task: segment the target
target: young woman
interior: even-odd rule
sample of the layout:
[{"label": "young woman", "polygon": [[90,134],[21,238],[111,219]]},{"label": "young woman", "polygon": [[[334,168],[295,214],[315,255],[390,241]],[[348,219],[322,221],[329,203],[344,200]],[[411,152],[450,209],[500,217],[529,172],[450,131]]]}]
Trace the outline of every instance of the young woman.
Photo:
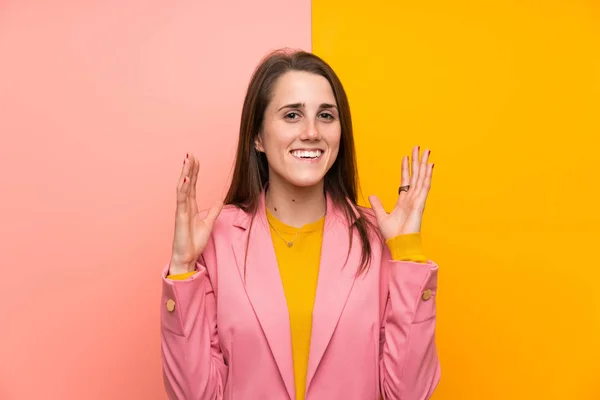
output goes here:
[{"label": "young woman", "polygon": [[421,221],[431,183],[433,165],[428,162],[429,151],[414,147],[411,157],[403,157],[398,200],[392,213],[387,213],[377,197],[370,196],[372,210],[357,206],[357,174],[350,109],[346,95],[337,75],[323,60],[307,52],[276,51],[263,60],[252,77],[244,103],[233,179],[226,199],[200,214],[196,198],[199,162],[191,153],[186,156],[177,188],[177,202],[172,257],[164,270],[161,314],[162,356],[166,391],[171,399],[324,400],[429,399],[441,376],[435,341],[437,265],[421,253]]}]

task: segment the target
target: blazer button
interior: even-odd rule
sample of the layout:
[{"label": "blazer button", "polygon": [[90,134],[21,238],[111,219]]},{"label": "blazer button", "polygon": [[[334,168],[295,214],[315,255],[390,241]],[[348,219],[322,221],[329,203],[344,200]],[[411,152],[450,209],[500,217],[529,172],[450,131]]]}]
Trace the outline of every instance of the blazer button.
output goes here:
[{"label": "blazer button", "polygon": [[423,300],[426,301],[430,299],[432,295],[432,291],[429,289],[428,289],[423,292],[422,297]]},{"label": "blazer button", "polygon": [[166,302],[166,307],[169,312],[173,312],[175,308],[175,304],[174,300],[170,299]]}]

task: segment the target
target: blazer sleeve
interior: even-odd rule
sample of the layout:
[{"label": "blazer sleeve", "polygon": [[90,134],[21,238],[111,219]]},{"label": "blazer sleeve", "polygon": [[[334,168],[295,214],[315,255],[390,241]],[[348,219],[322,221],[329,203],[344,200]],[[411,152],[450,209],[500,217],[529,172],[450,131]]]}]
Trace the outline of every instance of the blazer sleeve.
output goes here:
[{"label": "blazer sleeve", "polygon": [[222,400],[227,377],[228,369],[221,352],[217,334],[216,297],[214,287],[214,277],[210,276],[205,260],[210,258],[210,251],[215,249],[210,240],[208,247],[209,255],[203,254],[196,264],[196,273],[184,280],[168,279],[168,264],[163,271],[162,278],[161,330],[161,353],[164,384],[169,399],[188,400]]},{"label": "blazer sleeve", "polygon": [[380,386],[383,399],[396,400],[425,400],[431,397],[440,380],[440,367],[435,339],[436,315],[436,301],[438,265],[430,260],[419,262],[393,259],[389,249],[384,244],[383,263],[381,273],[381,293],[387,293],[384,303],[380,333]]}]

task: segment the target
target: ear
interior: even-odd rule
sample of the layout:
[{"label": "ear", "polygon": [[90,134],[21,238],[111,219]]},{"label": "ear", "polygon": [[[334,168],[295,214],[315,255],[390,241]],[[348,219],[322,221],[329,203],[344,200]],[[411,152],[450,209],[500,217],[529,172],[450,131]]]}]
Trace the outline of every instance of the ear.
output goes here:
[{"label": "ear", "polygon": [[256,136],[255,143],[255,147],[257,151],[265,153],[264,152],[264,148],[262,142],[261,134],[260,133]]}]

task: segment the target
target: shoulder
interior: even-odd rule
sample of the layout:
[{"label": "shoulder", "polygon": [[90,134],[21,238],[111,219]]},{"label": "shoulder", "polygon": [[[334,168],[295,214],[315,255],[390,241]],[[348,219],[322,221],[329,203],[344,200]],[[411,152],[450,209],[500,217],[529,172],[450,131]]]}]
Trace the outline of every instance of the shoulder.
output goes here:
[{"label": "shoulder", "polygon": [[348,199],[346,204],[332,204],[334,218],[338,220],[348,228],[357,227],[357,223],[360,228],[377,228],[377,221],[374,213],[371,208],[359,205]]},{"label": "shoulder", "polygon": [[362,214],[363,215],[368,218],[375,218],[375,216],[374,212],[372,208],[358,205],[356,207]]},{"label": "shoulder", "polygon": [[226,204],[228,205],[224,205],[222,210],[217,219],[218,222],[223,223],[232,223],[237,217],[240,212],[243,212],[240,208],[236,206],[231,204]]},{"label": "shoulder", "polygon": [[365,218],[368,222],[372,224],[376,227],[377,226],[377,222],[373,209],[368,207],[362,206],[356,206],[361,218]]},{"label": "shoulder", "polygon": [[362,228],[365,229],[365,233],[368,235],[369,241],[373,244],[381,245],[384,241],[382,237],[380,236],[378,223],[374,212],[372,208],[360,206],[356,206],[356,210],[359,212],[359,217],[362,221]]},{"label": "shoulder", "polygon": [[[239,214],[244,212],[240,208],[234,205],[226,204],[228,205],[224,205],[214,224],[214,229],[221,229],[228,226],[232,226],[238,217],[239,219]],[[208,214],[209,210],[209,208],[199,211],[200,218],[205,218]]]},{"label": "shoulder", "polygon": [[[210,263],[211,257],[215,258],[215,254],[222,245],[226,245],[231,242],[236,230],[235,226],[240,214],[238,213],[244,213],[238,207],[231,205],[224,205],[214,223],[205,249],[204,249],[203,253],[206,262]],[[203,219],[208,215],[209,209],[204,209],[199,212],[199,217]]]}]

